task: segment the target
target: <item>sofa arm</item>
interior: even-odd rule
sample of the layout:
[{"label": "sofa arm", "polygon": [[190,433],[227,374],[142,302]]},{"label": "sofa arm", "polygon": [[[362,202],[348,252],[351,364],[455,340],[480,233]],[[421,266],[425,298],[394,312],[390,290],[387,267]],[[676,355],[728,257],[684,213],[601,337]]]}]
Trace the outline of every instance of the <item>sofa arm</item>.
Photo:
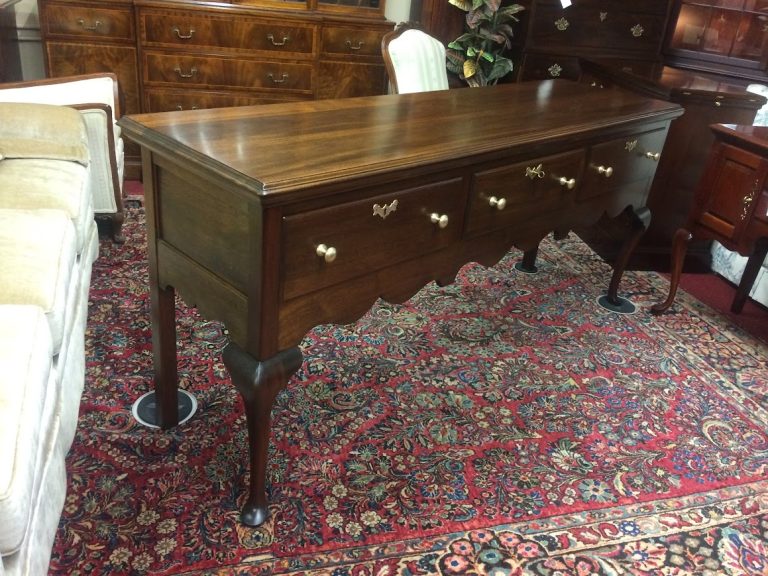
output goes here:
[{"label": "sofa arm", "polygon": [[122,191],[124,159],[123,142],[120,136],[120,128],[115,124],[110,106],[99,103],[74,104],[72,107],[79,110],[85,122],[88,135],[89,148],[91,157],[91,182],[90,187],[96,213],[123,213]]}]

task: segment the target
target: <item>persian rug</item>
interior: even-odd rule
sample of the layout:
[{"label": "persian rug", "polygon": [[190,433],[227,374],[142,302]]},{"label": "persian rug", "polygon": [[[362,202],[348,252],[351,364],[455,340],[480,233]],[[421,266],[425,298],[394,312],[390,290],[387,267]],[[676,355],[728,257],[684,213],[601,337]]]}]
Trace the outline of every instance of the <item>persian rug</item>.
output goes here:
[{"label": "persian rug", "polygon": [[194,394],[200,407],[190,422],[166,432],[142,426],[132,418],[131,403],[152,388],[151,343],[143,210],[129,209],[124,246],[103,241],[92,282],[87,339],[87,376],[77,436],[67,460],[68,493],[53,552],[51,575],[329,574],[334,576],[406,574],[602,575],[623,574],[768,574],[768,347],[682,291],[668,314],[655,318],[646,309],[666,294],[668,281],[655,273],[627,272],[620,290],[640,307],[635,315],[612,314],[596,305],[611,272],[576,236],[541,244],[538,274],[523,274],[512,267],[521,254],[513,250],[493,268],[468,263],[449,287],[427,286],[405,304],[380,303],[351,326],[318,326],[302,341],[304,364],[275,402],[268,474],[271,518],[261,528],[248,528],[237,522],[248,480],[245,422],[241,402],[220,360],[227,330],[178,302],[179,384]]}]

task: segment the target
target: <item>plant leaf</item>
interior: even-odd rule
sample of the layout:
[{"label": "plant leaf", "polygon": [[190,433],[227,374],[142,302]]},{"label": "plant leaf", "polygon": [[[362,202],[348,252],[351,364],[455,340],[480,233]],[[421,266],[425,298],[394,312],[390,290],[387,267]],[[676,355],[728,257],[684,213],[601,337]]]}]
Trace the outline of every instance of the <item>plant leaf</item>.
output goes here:
[{"label": "plant leaf", "polygon": [[478,68],[477,64],[473,59],[469,59],[464,62],[463,67],[463,74],[466,80],[472,77],[477,73]]},{"label": "plant leaf", "polygon": [[453,5],[465,11],[469,11],[471,7],[471,2],[468,0],[449,0],[449,4]]}]

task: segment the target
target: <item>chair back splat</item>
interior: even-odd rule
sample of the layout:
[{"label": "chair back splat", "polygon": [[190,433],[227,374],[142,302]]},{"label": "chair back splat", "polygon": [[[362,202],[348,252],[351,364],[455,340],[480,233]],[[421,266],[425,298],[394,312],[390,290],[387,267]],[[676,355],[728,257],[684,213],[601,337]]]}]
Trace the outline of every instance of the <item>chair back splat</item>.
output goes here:
[{"label": "chair back splat", "polygon": [[443,43],[410,24],[401,24],[394,30],[385,35],[382,40],[382,53],[390,82],[391,92],[399,94],[449,89],[446,65],[446,52]]}]

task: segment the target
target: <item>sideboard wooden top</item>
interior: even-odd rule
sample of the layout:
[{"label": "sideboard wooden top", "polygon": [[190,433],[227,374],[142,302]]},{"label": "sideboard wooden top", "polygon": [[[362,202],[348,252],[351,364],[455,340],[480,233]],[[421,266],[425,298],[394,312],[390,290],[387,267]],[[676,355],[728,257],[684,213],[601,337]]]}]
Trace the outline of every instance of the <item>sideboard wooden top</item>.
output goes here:
[{"label": "sideboard wooden top", "polygon": [[614,126],[618,130],[653,117],[663,121],[682,115],[682,108],[676,104],[644,97],[619,89],[600,90],[562,79],[425,93],[325,100],[256,106],[124,116],[120,122],[126,136],[156,153],[186,157],[252,192],[266,197],[309,187],[332,187],[357,178],[385,178],[389,171],[428,166],[443,170],[482,158],[517,150],[528,155],[552,141],[586,141],[592,135],[604,138]]}]

